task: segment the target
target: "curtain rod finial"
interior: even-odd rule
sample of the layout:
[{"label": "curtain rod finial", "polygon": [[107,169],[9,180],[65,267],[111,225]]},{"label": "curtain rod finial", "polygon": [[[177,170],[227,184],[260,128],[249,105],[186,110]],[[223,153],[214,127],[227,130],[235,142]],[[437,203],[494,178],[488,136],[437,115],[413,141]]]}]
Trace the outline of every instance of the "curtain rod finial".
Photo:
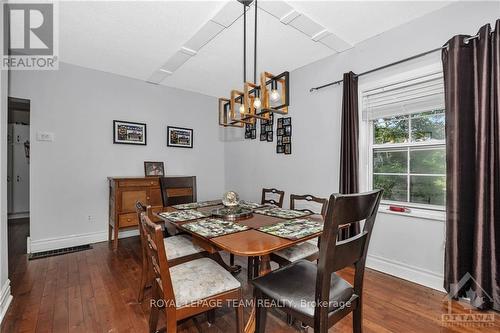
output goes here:
[{"label": "curtain rod finial", "polygon": [[316,88],[310,88],[310,90],[308,91],[312,92],[316,90]]}]

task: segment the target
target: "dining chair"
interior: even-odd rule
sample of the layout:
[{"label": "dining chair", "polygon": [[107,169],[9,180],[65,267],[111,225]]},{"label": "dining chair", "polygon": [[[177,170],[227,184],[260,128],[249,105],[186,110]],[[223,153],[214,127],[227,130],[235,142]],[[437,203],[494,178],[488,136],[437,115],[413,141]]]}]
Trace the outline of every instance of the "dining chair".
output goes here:
[{"label": "dining chair", "polygon": [[235,308],[236,320],[236,332],[243,333],[243,318],[242,291],[240,282],[227,271],[210,258],[202,258],[182,263],[172,267],[167,259],[168,251],[164,245],[163,234],[160,226],[152,222],[147,215],[143,212],[140,219],[146,244],[147,253],[151,263],[154,278],[153,283],[153,295],[150,302],[151,308],[149,323],[149,332],[156,332],[161,309],[165,315],[166,329],[168,333],[177,333],[177,322],[204,312],[212,311],[226,302]]},{"label": "dining chair", "polygon": [[[280,267],[284,266],[292,262],[302,259],[313,261],[317,260],[319,255],[319,246],[320,239],[318,237],[285,249],[277,251],[271,254],[270,259],[279,264]],[[300,195],[290,194],[290,209],[302,211],[312,214],[321,214],[324,220],[328,204],[328,199],[316,197],[312,195]],[[302,202],[309,205],[313,202],[320,206],[319,212],[316,212],[308,208],[297,208],[297,202]]]},{"label": "dining chair", "polygon": [[[333,193],[330,197],[324,227],[321,238],[319,261],[318,265],[306,260],[300,260],[252,281],[256,303],[256,332],[261,333],[265,331],[265,327],[267,311],[265,305],[280,305],[280,309],[298,319],[304,324],[313,328],[315,333],[327,333],[329,328],[353,311],[353,333],[362,333],[362,308],[363,280],[367,251],[383,190],[376,190],[371,192],[343,195]],[[340,224],[348,224],[365,221],[362,232],[348,239],[341,241],[337,240]],[[334,272],[354,264],[354,287]]]},{"label": "dining chair", "polygon": [[160,177],[160,185],[163,203],[164,208],[165,207],[181,204],[196,202],[197,200],[196,180],[196,176],[188,177],[174,177],[171,176],[167,177]]},{"label": "dining chair", "polygon": [[[261,204],[271,204],[276,206],[282,208],[283,204],[283,201],[285,192],[274,188],[263,188],[262,191]],[[270,199],[269,196],[275,197]]]},{"label": "dining chair", "polygon": [[[208,253],[202,248],[194,244],[189,236],[184,234],[169,237],[163,239],[164,245],[166,249],[167,257],[170,267],[189,261],[203,257],[208,256]],[[152,264],[147,253],[147,240],[143,228],[139,227],[140,236],[142,251],[142,269],[138,297],[138,303],[143,301],[145,288],[152,286],[153,277],[152,270]],[[146,214],[151,221],[151,211],[149,207],[138,201],[136,203],[136,211],[138,215],[138,220],[141,221],[142,214]]]},{"label": "dining chair", "polygon": [[[274,188],[262,188],[261,204],[269,204],[274,205],[282,209],[284,197],[285,192]],[[252,279],[258,275],[259,257],[248,257],[247,274],[248,280]],[[274,198],[269,198],[270,195]],[[232,263],[233,258],[230,258]]]}]

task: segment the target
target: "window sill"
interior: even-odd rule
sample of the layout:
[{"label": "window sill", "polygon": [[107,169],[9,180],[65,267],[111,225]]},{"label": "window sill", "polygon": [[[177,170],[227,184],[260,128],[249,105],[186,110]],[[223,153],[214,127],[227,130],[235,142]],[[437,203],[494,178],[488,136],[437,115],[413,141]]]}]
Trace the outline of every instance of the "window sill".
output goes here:
[{"label": "window sill", "polygon": [[446,218],[446,211],[440,211],[424,209],[416,208],[410,208],[410,212],[397,212],[389,210],[389,205],[381,204],[379,207],[379,213],[386,214],[403,216],[423,219],[439,221],[444,222]]}]

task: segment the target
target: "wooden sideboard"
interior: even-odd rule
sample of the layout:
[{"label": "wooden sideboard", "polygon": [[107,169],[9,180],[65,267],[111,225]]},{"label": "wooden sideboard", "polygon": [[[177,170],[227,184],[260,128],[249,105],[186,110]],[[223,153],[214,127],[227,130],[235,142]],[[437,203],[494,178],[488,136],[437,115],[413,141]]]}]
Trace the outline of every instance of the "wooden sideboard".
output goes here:
[{"label": "wooden sideboard", "polygon": [[108,177],[109,183],[109,233],[108,237],[110,241],[113,240],[113,248],[116,249],[118,245],[118,231],[125,228],[137,227],[139,222],[135,207],[136,200],[152,207],[152,211],[159,210],[163,208],[159,177]]}]

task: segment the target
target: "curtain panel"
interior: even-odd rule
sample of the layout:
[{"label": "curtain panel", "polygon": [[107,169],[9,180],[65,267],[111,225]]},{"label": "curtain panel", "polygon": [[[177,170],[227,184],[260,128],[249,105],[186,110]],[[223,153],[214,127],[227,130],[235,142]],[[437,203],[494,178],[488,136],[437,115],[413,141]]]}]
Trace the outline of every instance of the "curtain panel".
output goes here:
[{"label": "curtain panel", "polygon": [[447,157],[447,183],[446,206],[447,211],[445,261],[445,277],[444,286],[453,298],[467,295],[471,300],[471,304],[478,308],[500,310],[499,270],[500,246],[500,77],[500,20],[497,20],[494,33],[489,25],[482,26],[476,38],[467,40],[468,36],[455,36],[448,42],[448,46],[442,53],[445,87]]},{"label": "curtain panel", "polygon": [[[352,71],[343,75],[343,89],[342,110],[341,133],[340,175],[340,193],[345,194],[359,193],[359,127],[358,104],[358,80],[356,75]],[[349,228],[345,228],[339,231],[339,240],[346,239],[360,233],[360,228],[359,223],[352,223]]]}]

